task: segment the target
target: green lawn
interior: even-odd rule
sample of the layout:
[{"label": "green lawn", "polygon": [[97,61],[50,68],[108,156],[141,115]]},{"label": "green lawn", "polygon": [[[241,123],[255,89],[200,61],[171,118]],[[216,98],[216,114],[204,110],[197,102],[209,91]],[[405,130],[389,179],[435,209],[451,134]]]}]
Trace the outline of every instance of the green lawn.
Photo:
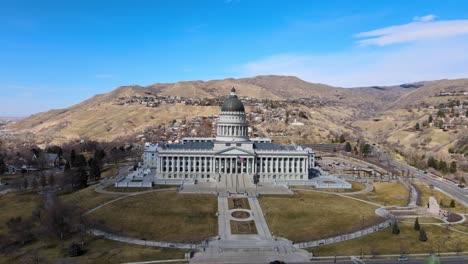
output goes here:
[{"label": "green lawn", "polygon": [[388,206],[391,205],[403,206],[407,205],[408,201],[409,192],[407,188],[403,184],[399,182],[391,183],[393,182],[373,182],[374,189],[370,192],[365,194],[357,194],[351,196],[358,198],[379,204]]},{"label": "green lawn", "polygon": [[382,220],[381,218],[375,215],[376,206],[370,205],[362,202],[333,195],[310,192],[297,192],[291,196],[261,196],[259,199],[261,205],[271,232],[276,236],[285,237],[295,242],[307,241],[334,236],[340,234],[358,230],[365,226],[370,226]]},{"label": "green lawn", "polygon": [[115,232],[142,239],[163,241],[180,242],[198,242],[210,237],[217,235],[217,198],[211,195],[183,194],[178,194],[174,191],[165,191],[163,192],[155,192],[138,195],[126,198],[103,207],[88,215],[91,219],[104,225]]},{"label": "green lawn", "polygon": [[360,255],[362,250],[363,255],[384,254],[400,254],[403,252],[408,253],[428,253],[432,251],[437,253],[440,248],[440,252],[457,252],[457,243],[462,251],[468,250],[468,236],[448,230],[444,228],[432,225],[427,225],[423,226],[427,233],[428,241],[422,242],[418,240],[419,233],[413,229],[413,224],[409,224],[399,223],[400,231],[400,235],[393,235],[390,228],[362,237],[334,244],[307,249],[317,256],[352,255]]}]

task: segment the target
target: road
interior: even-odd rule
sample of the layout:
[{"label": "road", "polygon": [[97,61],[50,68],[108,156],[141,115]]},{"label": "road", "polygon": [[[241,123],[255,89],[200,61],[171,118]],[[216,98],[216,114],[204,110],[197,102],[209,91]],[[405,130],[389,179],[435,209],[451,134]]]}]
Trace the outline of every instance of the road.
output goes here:
[{"label": "road", "polygon": [[461,204],[468,207],[468,190],[458,187],[457,184],[447,180],[445,180],[435,175],[430,173],[424,174],[424,172],[418,169],[408,165],[395,161],[391,161],[390,164],[401,171],[405,171],[409,170],[411,173],[415,175],[421,180],[440,189],[448,194]]}]

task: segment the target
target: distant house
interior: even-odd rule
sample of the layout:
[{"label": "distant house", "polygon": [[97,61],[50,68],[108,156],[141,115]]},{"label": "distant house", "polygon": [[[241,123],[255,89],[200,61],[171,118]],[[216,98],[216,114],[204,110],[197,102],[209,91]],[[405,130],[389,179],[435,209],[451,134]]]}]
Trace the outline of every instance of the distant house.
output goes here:
[{"label": "distant house", "polygon": [[45,168],[49,168],[56,167],[60,165],[60,157],[58,154],[52,153],[45,153],[44,152],[43,157],[37,157],[34,153],[33,156],[33,160],[36,161],[37,161],[41,160],[43,163]]},{"label": "distant house", "polygon": [[8,165],[6,165],[6,169],[5,173],[8,174],[16,174],[17,171],[19,171],[19,169],[13,165],[6,164]]}]

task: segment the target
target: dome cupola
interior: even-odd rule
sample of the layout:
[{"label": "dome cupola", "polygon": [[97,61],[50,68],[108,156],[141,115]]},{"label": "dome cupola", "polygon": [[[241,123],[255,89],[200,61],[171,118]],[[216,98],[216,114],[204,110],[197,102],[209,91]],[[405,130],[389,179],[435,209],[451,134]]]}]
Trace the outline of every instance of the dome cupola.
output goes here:
[{"label": "dome cupola", "polygon": [[245,109],[243,103],[239,100],[237,96],[236,89],[233,87],[231,90],[231,94],[224,102],[221,108],[221,111],[224,112],[245,112]]}]

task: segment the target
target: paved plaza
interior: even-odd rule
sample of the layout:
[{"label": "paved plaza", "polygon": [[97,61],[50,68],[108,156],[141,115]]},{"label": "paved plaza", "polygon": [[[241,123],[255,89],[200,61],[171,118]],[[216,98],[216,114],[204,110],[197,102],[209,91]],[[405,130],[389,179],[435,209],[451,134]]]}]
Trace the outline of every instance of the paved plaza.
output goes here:
[{"label": "paved plaza", "polygon": [[231,214],[233,210],[229,210],[228,201],[228,197],[221,194],[218,198],[218,216],[219,236],[215,239],[210,241],[203,247],[203,251],[197,252],[194,257],[190,261],[190,263],[267,263],[271,261],[280,260],[290,263],[297,262],[309,262],[311,255],[307,251],[294,247],[292,241],[282,238],[276,238],[272,236],[265,219],[257,198],[253,196],[235,195],[236,198],[247,198],[249,204],[250,210],[244,209],[242,210],[249,212],[250,216],[247,220],[253,220],[256,226],[257,234],[249,234],[245,235],[233,234],[232,235],[230,221],[234,220]]}]

